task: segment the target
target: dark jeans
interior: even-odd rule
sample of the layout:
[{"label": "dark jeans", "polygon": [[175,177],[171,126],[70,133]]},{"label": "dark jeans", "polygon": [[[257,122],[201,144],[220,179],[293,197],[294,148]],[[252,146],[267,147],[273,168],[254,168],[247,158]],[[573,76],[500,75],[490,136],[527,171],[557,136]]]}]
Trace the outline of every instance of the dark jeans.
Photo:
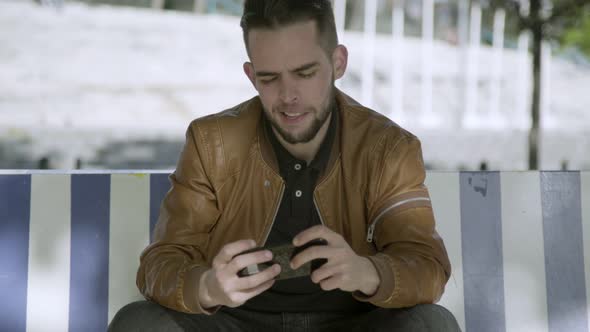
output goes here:
[{"label": "dark jeans", "polygon": [[460,329],[453,315],[443,307],[436,305],[419,305],[411,308],[397,309],[388,309],[378,308],[366,313],[352,314],[318,312],[298,313],[266,313],[234,308],[223,307],[215,315],[194,315],[177,312],[147,301],[141,301],[127,305],[118,312],[109,326],[109,332],[132,331],[218,331],[222,332],[231,331],[343,331],[377,331],[456,332]]}]

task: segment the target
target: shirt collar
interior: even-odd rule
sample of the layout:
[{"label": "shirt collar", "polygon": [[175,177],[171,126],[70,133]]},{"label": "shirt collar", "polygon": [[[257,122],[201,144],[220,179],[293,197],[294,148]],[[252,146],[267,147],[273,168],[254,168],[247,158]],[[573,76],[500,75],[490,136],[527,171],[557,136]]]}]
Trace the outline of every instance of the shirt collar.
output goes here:
[{"label": "shirt collar", "polygon": [[[329,127],[326,136],[321,144],[319,149],[316,155],[309,165],[309,167],[320,172],[327,166],[339,121],[339,116],[338,107],[335,106],[332,111]],[[296,164],[306,165],[305,161],[295,158],[280,142],[276,136],[268,119],[264,115],[264,120],[267,133],[272,145],[277,158],[281,174],[285,174],[285,171],[290,170]]]}]

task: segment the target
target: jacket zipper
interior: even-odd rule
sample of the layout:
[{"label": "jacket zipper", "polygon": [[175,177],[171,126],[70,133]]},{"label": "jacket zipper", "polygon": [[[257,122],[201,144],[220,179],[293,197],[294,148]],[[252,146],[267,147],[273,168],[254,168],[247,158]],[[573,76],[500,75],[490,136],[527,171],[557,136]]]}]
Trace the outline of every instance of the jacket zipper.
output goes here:
[{"label": "jacket zipper", "polygon": [[318,214],[320,221],[323,226],[325,226],[325,224],[321,214],[321,210],[320,212],[318,205],[316,201],[315,194],[313,198],[314,205]]},{"label": "jacket zipper", "polygon": [[382,216],[386,213],[392,209],[393,209],[404,204],[416,201],[430,201],[430,199],[428,198],[423,197],[419,197],[417,198],[413,198],[401,201],[394,204],[388,207],[381,212],[370,225],[367,232],[367,236],[366,240],[370,243],[373,242],[374,236],[375,228],[377,224],[381,219]]},{"label": "jacket zipper", "polygon": [[261,246],[264,246],[269,236],[275,221],[277,215],[281,205],[283,194],[284,196],[284,191],[285,187],[284,183],[282,183],[278,203],[274,213],[272,221],[270,227],[269,227]]}]

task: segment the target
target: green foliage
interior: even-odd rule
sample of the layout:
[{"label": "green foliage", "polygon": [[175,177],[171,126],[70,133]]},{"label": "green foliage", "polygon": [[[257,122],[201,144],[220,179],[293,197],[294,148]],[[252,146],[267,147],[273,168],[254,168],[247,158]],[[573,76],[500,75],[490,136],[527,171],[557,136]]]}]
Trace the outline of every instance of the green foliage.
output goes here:
[{"label": "green foliage", "polygon": [[564,31],[561,40],[563,47],[576,47],[583,51],[587,56],[590,56],[590,11],[586,10],[577,21],[576,23]]}]

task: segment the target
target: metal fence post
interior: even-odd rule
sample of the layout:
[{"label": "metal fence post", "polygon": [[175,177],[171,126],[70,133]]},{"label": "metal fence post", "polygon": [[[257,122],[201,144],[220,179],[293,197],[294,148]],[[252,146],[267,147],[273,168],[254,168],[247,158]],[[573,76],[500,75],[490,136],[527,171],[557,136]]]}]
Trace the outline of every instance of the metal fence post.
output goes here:
[{"label": "metal fence post", "polygon": [[404,7],[405,3],[404,0],[394,0],[392,11],[392,70],[391,75],[392,91],[391,118],[400,125],[405,121],[405,115],[403,103],[403,89],[404,51],[404,24],[405,18]]},{"label": "metal fence post", "polygon": [[374,72],[375,68],[375,42],[376,28],[377,6],[377,0],[365,0],[364,39],[364,54],[362,80],[362,102],[369,107],[374,107],[373,103],[374,93],[374,81],[375,77]]}]

